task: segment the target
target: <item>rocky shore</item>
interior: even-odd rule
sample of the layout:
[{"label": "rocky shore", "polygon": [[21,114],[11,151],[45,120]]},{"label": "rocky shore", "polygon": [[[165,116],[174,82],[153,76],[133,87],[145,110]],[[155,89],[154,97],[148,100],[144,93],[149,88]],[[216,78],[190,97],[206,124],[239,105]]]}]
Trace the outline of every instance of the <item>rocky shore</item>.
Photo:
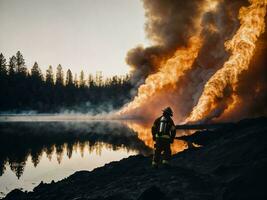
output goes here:
[{"label": "rocky shore", "polygon": [[203,146],[196,148],[190,148],[181,153],[174,155],[170,167],[168,168],[151,169],[151,157],[133,156],[118,162],[113,162],[92,171],[80,171],[61,181],[48,184],[42,183],[35,188],[33,192],[23,192],[19,190],[14,190],[7,195],[4,199],[9,200],[40,199],[39,200],[61,199],[80,200],[138,200],[196,200],[200,199],[207,200],[216,200],[267,199],[266,181],[267,175],[267,118],[260,118],[243,120],[231,126],[223,127],[216,130],[200,131],[191,136],[182,138],[188,141],[196,143]]}]

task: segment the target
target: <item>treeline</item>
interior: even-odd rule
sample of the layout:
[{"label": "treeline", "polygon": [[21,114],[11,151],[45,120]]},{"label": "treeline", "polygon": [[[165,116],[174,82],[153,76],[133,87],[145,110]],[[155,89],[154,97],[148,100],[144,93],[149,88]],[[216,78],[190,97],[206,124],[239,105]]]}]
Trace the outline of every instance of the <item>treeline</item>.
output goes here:
[{"label": "treeline", "polygon": [[130,92],[132,88],[129,75],[121,76],[114,76],[104,80],[101,72],[98,72],[94,77],[91,73],[86,77],[85,73],[82,71],[78,76],[73,74],[69,68],[65,75],[62,67],[59,63],[54,73],[52,66],[49,66],[44,75],[36,61],[31,69],[27,69],[24,58],[20,51],[19,51],[7,61],[1,52],[0,57],[0,112],[17,112],[33,110],[39,112],[61,112],[66,110],[78,112],[93,112],[108,111],[113,108],[117,108],[121,106],[130,99]]}]

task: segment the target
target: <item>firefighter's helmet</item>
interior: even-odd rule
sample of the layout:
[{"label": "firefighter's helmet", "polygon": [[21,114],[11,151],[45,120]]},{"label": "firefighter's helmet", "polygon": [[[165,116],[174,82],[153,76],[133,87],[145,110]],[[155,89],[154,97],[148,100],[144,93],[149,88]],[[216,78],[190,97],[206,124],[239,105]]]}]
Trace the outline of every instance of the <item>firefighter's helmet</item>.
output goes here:
[{"label": "firefighter's helmet", "polygon": [[163,113],[163,114],[167,114],[168,115],[173,116],[173,112],[171,108],[169,107],[165,108],[163,111],[162,109]]}]

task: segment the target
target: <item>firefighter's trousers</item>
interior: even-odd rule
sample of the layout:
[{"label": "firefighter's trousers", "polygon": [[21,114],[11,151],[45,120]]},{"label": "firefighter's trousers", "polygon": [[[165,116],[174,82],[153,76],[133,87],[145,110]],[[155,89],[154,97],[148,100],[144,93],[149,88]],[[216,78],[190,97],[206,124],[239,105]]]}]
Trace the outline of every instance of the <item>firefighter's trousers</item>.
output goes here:
[{"label": "firefighter's trousers", "polygon": [[162,161],[163,164],[167,164],[169,161],[171,157],[170,139],[162,138],[157,138],[156,140],[154,154],[153,158],[153,162],[154,164],[158,164]]}]

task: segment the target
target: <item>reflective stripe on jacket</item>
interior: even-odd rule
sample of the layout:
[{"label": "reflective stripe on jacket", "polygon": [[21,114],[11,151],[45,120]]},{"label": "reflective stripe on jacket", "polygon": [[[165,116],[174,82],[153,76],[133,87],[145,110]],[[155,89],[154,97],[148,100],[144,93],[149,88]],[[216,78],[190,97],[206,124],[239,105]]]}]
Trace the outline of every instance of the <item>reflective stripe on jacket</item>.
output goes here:
[{"label": "reflective stripe on jacket", "polygon": [[168,135],[161,135],[161,136],[157,134],[156,133],[156,138],[161,138],[170,139],[170,136]]}]

